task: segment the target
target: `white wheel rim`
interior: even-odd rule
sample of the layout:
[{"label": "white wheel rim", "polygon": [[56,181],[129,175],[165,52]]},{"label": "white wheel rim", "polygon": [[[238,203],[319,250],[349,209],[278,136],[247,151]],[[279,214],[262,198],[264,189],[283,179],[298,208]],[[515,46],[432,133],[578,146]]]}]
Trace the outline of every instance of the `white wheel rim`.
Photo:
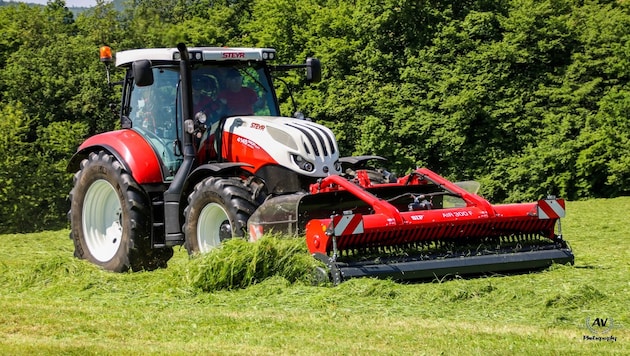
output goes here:
[{"label": "white wheel rim", "polygon": [[117,193],[113,186],[105,180],[99,179],[92,184],[87,191],[83,202],[82,219],[82,226],[86,244],[91,255],[97,260],[101,262],[106,262],[112,259],[119,249],[121,242],[123,229],[121,223],[122,207]]},{"label": "white wheel rim", "polygon": [[[216,203],[210,203],[204,207],[200,213],[197,224],[197,240],[200,253],[205,253],[218,246],[221,242],[221,228],[226,229],[230,228],[229,221],[227,213],[223,207]],[[231,231],[229,233],[231,237]]]}]

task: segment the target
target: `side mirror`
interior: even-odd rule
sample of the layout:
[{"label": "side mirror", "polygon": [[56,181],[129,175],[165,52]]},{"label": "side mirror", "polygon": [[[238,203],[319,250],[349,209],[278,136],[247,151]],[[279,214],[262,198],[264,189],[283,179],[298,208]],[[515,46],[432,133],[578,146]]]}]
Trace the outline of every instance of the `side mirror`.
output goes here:
[{"label": "side mirror", "polygon": [[316,58],[312,58],[310,57],[306,59],[307,77],[307,81],[310,83],[317,83],[321,81],[321,62]]},{"label": "side mirror", "polygon": [[137,60],[132,63],[132,71],[134,79],[135,84],[140,87],[152,85],[154,81],[153,72],[151,66],[151,62],[148,60]]}]

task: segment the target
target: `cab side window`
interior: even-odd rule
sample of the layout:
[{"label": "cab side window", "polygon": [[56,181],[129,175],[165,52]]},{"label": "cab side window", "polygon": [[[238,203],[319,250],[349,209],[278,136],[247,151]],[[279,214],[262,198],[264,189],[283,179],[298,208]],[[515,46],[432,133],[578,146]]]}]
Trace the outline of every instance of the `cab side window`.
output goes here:
[{"label": "cab side window", "polygon": [[176,146],[178,134],[177,129],[181,130],[181,125],[177,125],[176,120],[181,117],[181,102],[178,89],[179,76],[176,68],[153,68],[154,81],[152,85],[142,87],[131,84],[128,104],[126,110],[132,128],[146,138],[161,159],[166,168],[165,177],[171,176],[175,173],[182,161],[181,154]]}]

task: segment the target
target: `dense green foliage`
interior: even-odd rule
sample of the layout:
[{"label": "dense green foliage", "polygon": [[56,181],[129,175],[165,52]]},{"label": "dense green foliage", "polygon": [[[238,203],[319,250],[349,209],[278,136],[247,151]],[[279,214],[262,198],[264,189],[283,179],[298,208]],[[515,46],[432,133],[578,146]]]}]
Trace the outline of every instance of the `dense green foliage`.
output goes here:
[{"label": "dense green foliage", "polygon": [[[308,56],[320,57],[324,65],[324,81],[306,88],[296,73],[284,78],[295,91],[299,108],[315,120],[331,127],[337,135],[343,154],[378,154],[389,158],[393,170],[402,175],[415,166],[426,166],[454,180],[474,179],[483,182],[482,193],[492,201],[532,200],[551,193],[570,199],[619,196],[630,192],[630,32],[630,1],[620,0],[500,0],[466,1],[360,0],[303,0],[128,0],[124,9],[100,0],[97,6],[74,17],[62,0],[53,0],[45,8],[13,4],[0,7],[0,153],[0,231],[29,231],[64,224],[72,175],[65,172],[65,163],[85,136],[114,128],[117,120],[107,105],[118,100],[115,92],[106,85],[104,71],[97,58],[99,45],[110,44],[115,50],[156,46],[172,46],[181,41],[191,45],[267,46],[276,48],[283,63],[300,63]],[[287,87],[278,87],[285,115],[293,112]]]}]

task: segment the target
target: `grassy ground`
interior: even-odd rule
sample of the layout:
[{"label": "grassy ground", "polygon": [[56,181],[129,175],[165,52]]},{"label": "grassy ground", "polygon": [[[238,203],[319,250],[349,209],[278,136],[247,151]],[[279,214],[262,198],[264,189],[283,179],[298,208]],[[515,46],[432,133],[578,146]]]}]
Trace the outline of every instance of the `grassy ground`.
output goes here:
[{"label": "grassy ground", "polygon": [[[133,354],[293,354],[394,355],[477,354],[492,355],[515,354],[553,355],[594,354],[628,354],[630,350],[630,309],[630,228],[628,216],[630,198],[568,202],[567,217],[562,223],[565,238],[570,242],[576,256],[575,267],[555,266],[539,273],[501,277],[488,277],[415,284],[406,284],[366,279],[348,281],[337,287],[292,284],[282,277],[274,277],[244,289],[204,292],[193,286],[192,265],[185,252],[178,250],[168,268],[152,272],[117,274],[105,272],[72,257],[72,245],[67,231],[20,235],[0,235],[3,246],[0,255],[0,354]],[[614,328],[600,336],[614,336],[616,341],[583,340],[594,333],[586,328],[587,317],[591,322],[597,318],[614,320]]]}]

